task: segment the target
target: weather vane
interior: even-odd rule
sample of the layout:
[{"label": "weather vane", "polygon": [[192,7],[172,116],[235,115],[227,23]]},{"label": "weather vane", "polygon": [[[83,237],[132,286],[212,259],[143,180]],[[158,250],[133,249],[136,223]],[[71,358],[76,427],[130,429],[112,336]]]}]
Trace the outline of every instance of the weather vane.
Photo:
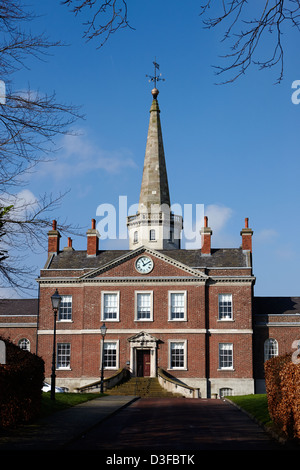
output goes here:
[{"label": "weather vane", "polygon": [[149,77],[149,82],[154,82],[154,86],[156,89],[156,83],[161,80],[161,81],[165,81],[165,79],[160,77],[163,74],[159,73],[159,75],[157,75],[157,71],[159,71],[159,64],[156,62],[156,58],[154,62],[153,61],[154,69],[154,76],[146,75],[146,77]]}]

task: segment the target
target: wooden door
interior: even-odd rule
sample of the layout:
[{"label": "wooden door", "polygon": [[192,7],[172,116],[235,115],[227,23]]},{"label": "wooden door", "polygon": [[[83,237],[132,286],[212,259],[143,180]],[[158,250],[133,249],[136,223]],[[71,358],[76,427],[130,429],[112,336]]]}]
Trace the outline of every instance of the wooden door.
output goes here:
[{"label": "wooden door", "polygon": [[140,377],[149,377],[150,375],[150,350],[137,350],[137,376]]}]

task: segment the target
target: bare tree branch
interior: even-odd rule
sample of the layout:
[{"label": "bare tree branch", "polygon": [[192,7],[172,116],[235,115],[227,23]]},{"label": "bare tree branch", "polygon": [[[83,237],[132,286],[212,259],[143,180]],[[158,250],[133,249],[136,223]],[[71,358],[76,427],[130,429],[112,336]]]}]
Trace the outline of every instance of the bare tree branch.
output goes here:
[{"label": "bare tree branch", "polygon": [[[228,65],[223,67],[217,66],[217,76],[231,71],[233,76],[221,83],[228,83],[232,82],[245,73],[248,68],[253,64],[257,65],[261,69],[266,69],[278,65],[280,69],[276,83],[280,83],[283,78],[284,66],[284,51],[282,43],[282,37],[285,23],[300,30],[300,0],[266,0],[250,4],[247,0],[224,0],[217,5],[211,0],[203,2],[201,15],[208,15],[209,11],[212,7],[219,7],[219,13],[213,17],[208,17],[203,21],[206,28],[214,28],[222,23],[229,24],[224,34],[223,41],[232,40],[230,48],[231,52],[221,57],[230,61]],[[270,40],[272,34],[273,42],[272,50],[267,59],[260,60],[255,58],[259,47],[265,40]]]},{"label": "bare tree branch", "polygon": [[128,24],[127,9],[127,2],[124,0],[108,0],[104,1],[100,0],[62,0],[62,4],[69,6],[73,6],[72,11],[76,15],[83,13],[89,9],[90,19],[83,23],[87,27],[84,33],[84,37],[89,41],[95,38],[99,38],[102,40],[97,48],[101,48],[112,35],[120,29],[127,28],[134,29]]},{"label": "bare tree branch", "polygon": [[[51,48],[62,45],[60,42],[51,43],[44,35],[35,35],[28,31],[28,22],[35,19],[34,15],[26,10],[22,0],[7,0],[0,3],[0,79],[5,82],[5,100],[0,102],[0,271],[1,287],[6,285],[25,288],[32,285],[32,268],[27,268],[28,260],[21,266],[22,256],[14,256],[15,251],[24,252],[24,247],[33,251],[46,240],[42,237],[51,224],[49,213],[58,207],[63,196],[43,196],[33,201],[20,198],[20,191],[14,195],[15,188],[24,187],[24,177],[40,162],[53,158],[56,136],[71,133],[71,125],[80,117],[78,107],[59,103],[54,93],[50,96],[39,92],[30,90],[19,92],[13,89],[13,73],[21,68],[26,71],[26,59],[32,57],[40,59],[46,55]],[[60,227],[61,231],[77,230],[65,223]]]}]

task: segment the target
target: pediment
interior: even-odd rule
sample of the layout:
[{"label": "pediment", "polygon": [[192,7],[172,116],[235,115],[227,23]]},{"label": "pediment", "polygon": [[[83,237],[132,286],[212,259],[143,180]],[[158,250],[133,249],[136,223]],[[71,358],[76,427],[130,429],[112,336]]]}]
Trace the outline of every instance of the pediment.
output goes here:
[{"label": "pediment", "polygon": [[142,331],[127,339],[128,342],[133,343],[137,343],[141,346],[148,346],[151,344],[156,343],[159,341],[158,338],[157,338],[146,332]]},{"label": "pediment", "polygon": [[[80,279],[85,280],[95,280],[98,278],[106,277],[138,279],[142,277],[144,279],[185,277],[196,278],[205,281],[208,277],[207,275],[176,260],[158,251],[150,249],[146,247],[141,247],[135,250],[131,250],[121,256],[115,258],[107,263],[84,274]],[[137,271],[134,267],[135,260],[142,254],[148,255],[154,260],[154,267],[152,272],[146,275],[137,272]],[[160,266],[160,271],[155,269]]]}]

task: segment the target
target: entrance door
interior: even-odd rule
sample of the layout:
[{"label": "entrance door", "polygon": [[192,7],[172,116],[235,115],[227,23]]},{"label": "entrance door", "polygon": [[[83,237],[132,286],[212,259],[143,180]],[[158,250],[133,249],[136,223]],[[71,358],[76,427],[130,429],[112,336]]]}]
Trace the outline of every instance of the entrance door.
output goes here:
[{"label": "entrance door", "polygon": [[137,350],[137,376],[140,377],[149,377],[150,375],[150,350]]}]

